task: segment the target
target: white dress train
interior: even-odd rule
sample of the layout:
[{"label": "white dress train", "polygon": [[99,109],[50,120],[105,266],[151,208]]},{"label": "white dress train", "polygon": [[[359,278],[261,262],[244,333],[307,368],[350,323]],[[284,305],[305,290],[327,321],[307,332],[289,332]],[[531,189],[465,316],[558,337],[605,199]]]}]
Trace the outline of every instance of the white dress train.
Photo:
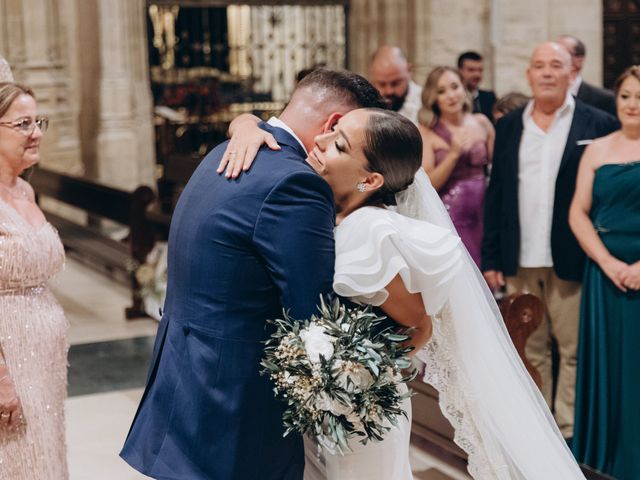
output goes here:
[{"label": "white dress train", "polygon": [[[455,428],[455,442],[469,454],[469,472],[477,480],[584,480],[582,473],[566,445],[540,393],[524,367],[510,339],[491,293],[457,235],[443,206],[424,173],[420,170],[412,187],[399,198],[397,211],[366,206],[349,215],[336,229],[336,262],[334,289],[338,294],[364,304],[381,305],[389,295],[384,288],[398,274],[410,292],[420,293],[434,324],[434,335],[417,356],[427,364],[424,380],[440,392],[440,408]],[[390,442],[363,446],[353,455],[326,455],[328,480],[367,480],[410,479],[408,448],[410,429],[390,432]],[[389,476],[384,469],[390,458],[392,463],[407,466],[407,476]]]}]

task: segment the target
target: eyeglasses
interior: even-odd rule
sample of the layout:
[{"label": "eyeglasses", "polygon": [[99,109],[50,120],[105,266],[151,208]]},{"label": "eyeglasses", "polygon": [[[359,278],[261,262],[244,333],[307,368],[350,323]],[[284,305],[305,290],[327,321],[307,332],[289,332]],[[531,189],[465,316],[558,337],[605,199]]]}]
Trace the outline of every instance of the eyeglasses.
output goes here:
[{"label": "eyeglasses", "polygon": [[36,125],[42,133],[46,132],[48,127],[49,121],[48,117],[42,116],[37,116],[34,122],[31,118],[25,118],[9,122],[0,122],[0,126],[5,126],[17,130],[23,134],[28,137],[34,134]]}]

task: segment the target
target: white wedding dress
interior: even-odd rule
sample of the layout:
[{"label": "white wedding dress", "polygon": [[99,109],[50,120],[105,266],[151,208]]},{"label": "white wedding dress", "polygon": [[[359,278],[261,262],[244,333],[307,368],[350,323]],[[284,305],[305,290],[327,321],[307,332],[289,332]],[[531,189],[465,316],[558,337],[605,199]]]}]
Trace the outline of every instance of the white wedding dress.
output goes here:
[{"label": "white wedding dress", "polygon": [[[422,169],[410,189],[398,196],[397,210],[365,207],[353,212],[336,229],[336,261],[334,288],[338,294],[364,304],[381,305],[388,296],[385,287],[398,273],[411,293],[420,293],[433,322],[434,332],[429,342],[417,355],[426,365],[424,381],[439,390],[441,410],[455,429],[455,442],[469,454],[469,473],[477,480],[568,480],[585,479],[560,433],[540,393],[524,367],[509,337],[494,300],[477,268],[457,236],[444,207]],[[324,450],[327,480],[412,480],[408,452],[411,423],[404,420],[379,443],[350,443],[355,453],[343,455]],[[406,410],[410,419],[410,404],[407,400]]]}]

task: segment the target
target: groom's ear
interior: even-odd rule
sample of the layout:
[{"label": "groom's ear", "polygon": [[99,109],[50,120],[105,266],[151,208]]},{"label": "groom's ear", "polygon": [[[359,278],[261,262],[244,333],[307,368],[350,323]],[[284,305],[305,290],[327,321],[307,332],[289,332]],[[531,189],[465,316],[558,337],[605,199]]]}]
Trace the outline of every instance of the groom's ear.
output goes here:
[{"label": "groom's ear", "polygon": [[322,134],[327,133],[333,130],[334,126],[337,124],[338,120],[344,116],[341,112],[335,112],[330,114],[322,128]]}]

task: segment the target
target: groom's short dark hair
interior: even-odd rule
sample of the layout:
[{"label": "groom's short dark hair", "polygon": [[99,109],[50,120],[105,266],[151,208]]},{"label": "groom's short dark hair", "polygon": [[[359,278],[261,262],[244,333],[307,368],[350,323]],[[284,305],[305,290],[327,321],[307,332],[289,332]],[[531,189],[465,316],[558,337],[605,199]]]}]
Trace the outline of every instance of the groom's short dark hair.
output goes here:
[{"label": "groom's short dark hair", "polygon": [[376,108],[387,109],[388,105],[373,85],[363,77],[353,72],[346,70],[335,70],[324,68],[318,68],[307,75],[298,83],[296,90],[304,88],[323,88],[329,91],[340,103],[358,108]]}]

